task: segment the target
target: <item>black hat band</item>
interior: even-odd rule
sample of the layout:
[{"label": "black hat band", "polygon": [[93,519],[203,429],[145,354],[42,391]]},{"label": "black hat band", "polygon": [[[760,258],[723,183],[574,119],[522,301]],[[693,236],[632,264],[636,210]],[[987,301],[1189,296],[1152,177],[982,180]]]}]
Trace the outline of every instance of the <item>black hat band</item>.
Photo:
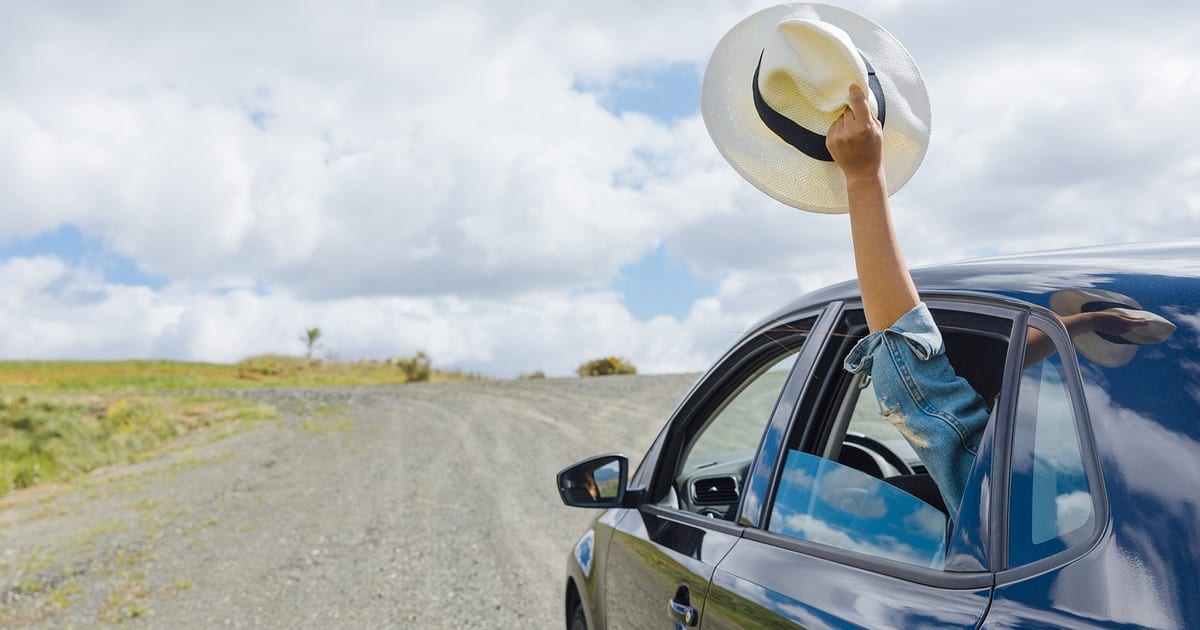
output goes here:
[{"label": "black hat band", "polygon": [[[782,140],[813,159],[829,162],[835,161],[826,146],[826,136],[807,129],[771,108],[762,97],[759,87],[759,75],[763,54],[762,52],[753,75],[752,87],[755,106],[759,116],[765,126]],[[882,127],[885,121],[886,111],[884,93],[872,65],[859,52],[868,72],[868,87],[875,96],[878,109],[878,119]]]}]

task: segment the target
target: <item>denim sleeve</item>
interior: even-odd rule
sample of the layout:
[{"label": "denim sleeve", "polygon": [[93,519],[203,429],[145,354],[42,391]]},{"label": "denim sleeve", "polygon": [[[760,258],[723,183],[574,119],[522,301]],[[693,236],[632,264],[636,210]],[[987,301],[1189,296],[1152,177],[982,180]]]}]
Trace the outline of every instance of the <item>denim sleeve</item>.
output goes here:
[{"label": "denim sleeve", "polygon": [[952,519],[957,519],[965,485],[975,459],[981,436],[989,417],[987,405],[966,380],[956,375],[945,354],[941,335],[925,304],[921,303],[905,314],[889,328],[869,335],[854,347],[845,361],[845,370],[870,374],[882,416],[895,426],[916,452],[939,488]]}]

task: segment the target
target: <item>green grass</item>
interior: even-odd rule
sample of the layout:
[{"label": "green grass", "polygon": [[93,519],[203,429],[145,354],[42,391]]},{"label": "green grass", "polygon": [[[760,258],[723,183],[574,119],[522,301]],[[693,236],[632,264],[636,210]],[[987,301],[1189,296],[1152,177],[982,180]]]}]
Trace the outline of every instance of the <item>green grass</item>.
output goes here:
[{"label": "green grass", "polygon": [[[220,364],[141,360],[92,362],[78,361],[0,361],[0,495],[47,481],[67,480],[103,466],[134,461],[150,455],[173,438],[202,427],[233,421],[277,417],[276,408],[240,399],[192,394],[189,390],[279,387],[316,387],[405,383],[411,377],[436,381],[478,379],[470,374],[429,369],[427,355],[385,362],[328,363],[281,355],[254,356],[233,364]],[[319,432],[352,430],[352,423],[324,419],[307,428]],[[334,413],[326,410],[318,416]]]},{"label": "green grass", "polygon": [[[392,363],[369,361],[328,363],[283,355],[263,355],[248,358],[233,364],[221,364],[142,360],[90,362],[80,361],[0,361],[0,393],[31,390],[72,392],[250,388],[261,387],[310,387],[390,384],[403,383],[408,380],[405,371]],[[430,370],[430,381],[473,380],[481,377],[453,371]]]},{"label": "green grass", "polygon": [[136,460],[174,437],[195,429],[228,421],[275,417],[273,408],[243,400],[200,396],[102,395],[85,394],[22,395],[0,395],[0,495],[46,481],[64,480],[103,466]]}]

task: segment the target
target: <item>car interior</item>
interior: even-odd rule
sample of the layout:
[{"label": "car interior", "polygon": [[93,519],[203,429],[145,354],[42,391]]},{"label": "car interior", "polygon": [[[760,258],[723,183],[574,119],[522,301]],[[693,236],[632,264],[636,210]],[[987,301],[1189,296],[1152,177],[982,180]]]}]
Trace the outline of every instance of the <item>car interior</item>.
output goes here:
[{"label": "car interior", "polygon": [[[897,429],[882,417],[868,378],[861,374],[847,374],[848,383],[833,422],[823,456],[887,482],[945,513],[949,514],[936,485],[917,456]],[[1003,334],[959,327],[942,323],[940,327],[948,359],[958,375],[968,381],[992,409],[1002,387],[1005,361],[1008,349],[1008,337]]]},{"label": "car interior", "polygon": [[[842,378],[826,400],[829,407],[820,456],[880,479],[948,515],[939,491],[917,456],[895,427],[882,418],[868,377],[840,370],[840,357],[835,366]],[[752,443],[737,444],[734,450],[694,453],[689,450],[666,496],[661,498],[659,504],[719,519],[734,521],[742,487],[757,445],[757,439]],[[1008,346],[1009,322],[985,316],[986,323],[968,313],[935,311],[949,360],[958,375],[967,380],[989,405],[993,406],[1001,389]],[[842,357],[866,332],[864,324],[850,317],[837,354]],[[723,407],[713,411],[712,417],[722,415]],[[729,401],[743,394],[739,391],[730,395]],[[708,424],[695,435],[708,432]]]}]

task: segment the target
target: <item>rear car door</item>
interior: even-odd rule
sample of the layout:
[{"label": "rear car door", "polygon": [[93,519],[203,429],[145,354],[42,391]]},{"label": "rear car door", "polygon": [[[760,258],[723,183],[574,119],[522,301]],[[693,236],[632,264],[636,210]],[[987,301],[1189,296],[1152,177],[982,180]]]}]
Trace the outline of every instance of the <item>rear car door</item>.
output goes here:
[{"label": "rear car door", "polygon": [[[989,539],[996,416],[989,422],[965,493],[958,522],[951,522],[937,489],[897,428],[883,418],[867,378],[844,371],[841,364],[855,342],[867,333],[860,307],[850,304],[841,315],[810,377],[822,386],[809,387],[793,418],[776,418],[766,433],[778,435],[779,452],[758,459],[744,505],[760,504],[760,510],[744,509],[738,517],[745,530],[715,570],[703,614],[704,628],[781,627],[832,628],[849,627],[977,627],[989,609],[994,578],[989,563]],[[1012,376],[1012,336],[1023,316],[1015,309],[981,303],[928,300],[955,368],[987,400],[994,400]]]},{"label": "rear car door", "polygon": [[776,414],[790,415],[795,399],[816,351],[805,343],[818,319],[816,313],[785,319],[740,343],[710,371],[680,406],[630,485],[632,491],[644,493],[640,507],[621,510],[614,520],[613,534],[608,550],[604,593],[608,628],[688,627],[698,625],[712,571],[741,535],[743,528],[733,521],[739,509],[748,470],[759,449],[764,429]]}]

